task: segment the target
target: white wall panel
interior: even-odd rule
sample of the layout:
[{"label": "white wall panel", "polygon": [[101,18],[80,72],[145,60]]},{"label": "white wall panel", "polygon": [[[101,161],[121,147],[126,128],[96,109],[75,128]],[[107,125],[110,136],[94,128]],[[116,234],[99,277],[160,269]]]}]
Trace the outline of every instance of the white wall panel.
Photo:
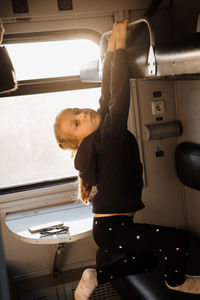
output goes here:
[{"label": "white wall panel", "polygon": [[[140,137],[144,161],[144,169],[146,180],[146,186],[143,191],[143,200],[146,206],[146,208],[138,213],[136,219],[140,222],[150,223],[181,227],[185,227],[185,221],[184,214],[185,207],[182,198],[181,186],[177,178],[175,170],[174,157],[175,150],[179,140],[175,137],[152,141],[146,140],[144,128],[145,128],[145,124],[157,124],[176,120],[175,94],[173,81],[157,80],[138,80],[136,81],[132,81],[132,87],[135,91],[133,94],[133,103],[137,102],[138,106],[138,111],[135,111],[136,117],[138,113],[140,117],[140,125],[142,136],[136,136],[140,144]],[[156,100],[165,100],[165,113],[155,116],[152,113],[152,101]],[[157,148],[164,152],[164,156],[156,157]],[[153,97],[153,91],[161,91],[161,97]],[[162,121],[156,121],[156,117],[163,117]]]}]

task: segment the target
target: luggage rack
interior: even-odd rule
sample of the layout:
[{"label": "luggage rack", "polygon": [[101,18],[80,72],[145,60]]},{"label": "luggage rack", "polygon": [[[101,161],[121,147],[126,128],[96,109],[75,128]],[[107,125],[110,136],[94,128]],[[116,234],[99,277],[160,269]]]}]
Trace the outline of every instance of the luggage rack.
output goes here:
[{"label": "luggage rack", "polygon": [[[158,78],[183,79],[200,79],[200,32],[195,32],[180,39],[173,42],[161,44],[157,44],[154,37],[154,32],[148,17],[144,17],[135,21],[128,23],[128,29],[141,23],[145,23],[147,26],[149,34],[149,45],[146,41],[144,45],[140,45],[138,46],[133,43],[127,48],[129,58],[130,72],[130,76],[135,79],[139,78],[160,79]],[[100,41],[100,59],[93,61],[82,67],[80,71],[80,80],[88,82],[101,82],[104,57],[106,52],[105,46],[105,40],[112,34],[112,30],[102,33]]]}]

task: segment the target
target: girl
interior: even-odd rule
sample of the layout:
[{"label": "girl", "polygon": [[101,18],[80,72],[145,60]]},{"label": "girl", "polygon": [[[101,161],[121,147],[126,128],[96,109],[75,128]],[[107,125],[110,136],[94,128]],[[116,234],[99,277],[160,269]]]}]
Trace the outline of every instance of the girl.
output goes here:
[{"label": "girl", "polygon": [[[189,243],[186,235],[183,231],[174,228],[134,223],[133,219],[135,212],[144,208],[141,198],[143,185],[142,176],[142,166],[140,160],[138,146],[135,138],[127,129],[127,122],[130,97],[129,93],[130,89],[129,82],[130,77],[128,59],[126,49],[127,27],[127,20],[114,25],[111,37],[109,42],[107,55],[104,64],[102,83],[102,92],[100,100],[100,108],[97,112],[90,109],[66,109],[57,116],[54,128],[57,141],[61,149],[71,149],[76,152],[75,163],[75,168],[79,170],[80,180],[80,191],[83,201],[87,204],[90,199],[91,186],[97,185],[97,192],[91,200],[94,214],[93,231],[93,236],[97,245],[106,252],[117,252],[123,254],[122,258],[112,263],[84,271],[81,279],[75,291],[75,299],[88,299],[96,286],[118,277],[148,271],[154,266],[155,255],[162,254],[165,262],[165,281],[168,288],[181,291],[195,293],[199,292],[200,280],[196,279],[195,284],[191,285],[193,279],[186,278],[184,271],[189,253]],[[169,241],[170,236],[170,245],[165,241]]]}]

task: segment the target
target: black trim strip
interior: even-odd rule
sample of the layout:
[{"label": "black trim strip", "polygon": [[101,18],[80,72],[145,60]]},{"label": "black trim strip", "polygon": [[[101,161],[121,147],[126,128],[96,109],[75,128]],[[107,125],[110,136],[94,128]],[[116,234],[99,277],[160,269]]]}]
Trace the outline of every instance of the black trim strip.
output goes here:
[{"label": "black trim strip", "polygon": [[99,44],[101,37],[101,33],[94,30],[88,29],[76,29],[72,30],[67,30],[40,32],[25,33],[7,34],[5,33],[3,37],[3,44],[25,43],[39,42],[50,41],[65,40],[76,39],[80,39],[82,38],[91,40],[96,43]]},{"label": "black trim strip", "polygon": [[21,192],[33,190],[55,186],[61,185],[69,183],[72,183],[76,181],[78,177],[76,176],[72,177],[70,177],[57,180],[47,181],[31,184],[24,185],[22,186],[18,186],[6,188],[0,188],[0,196],[8,194]]},{"label": "black trim strip", "polygon": [[2,97],[6,97],[24,95],[37,94],[53,92],[65,91],[72,90],[86,89],[93,88],[97,88],[101,86],[101,82],[84,82],[80,80],[80,76],[78,75],[79,76],[62,77],[39,79],[40,80],[35,80],[19,81],[18,83],[18,87],[15,91],[8,93],[0,94],[0,98]]}]

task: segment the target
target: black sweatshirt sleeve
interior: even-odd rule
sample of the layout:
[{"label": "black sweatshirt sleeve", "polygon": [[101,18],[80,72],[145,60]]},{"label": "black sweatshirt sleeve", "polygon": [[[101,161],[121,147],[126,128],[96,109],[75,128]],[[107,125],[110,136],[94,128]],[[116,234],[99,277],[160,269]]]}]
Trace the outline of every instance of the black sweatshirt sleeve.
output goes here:
[{"label": "black sweatshirt sleeve", "polygon": [[127,122],[129,110],[130,98],[130,76],[128,59],[128,55],[126,49],[117,49],[115,52],[111,67],[111,81],[110,83],[111,95],[109,103],[108,102],[109,110],[106,115],[102,125],[103,132],[102,133],[114,138],[122,138],[126,134],[127,130]]},{"label": "black sweatshirt sleeve", "polygon": [[101,88],[101,96],[99,100],[100,107],[101,108],[97,111],[100,112],[103,119],[104,119],[105,115],[109,112],[109,108],[108,106],[110,99],[111,95],[110,90],[111,69],[111,63],[113,56],[113,52],[107,52],[104,62],[103,67],[102,81]]}]

